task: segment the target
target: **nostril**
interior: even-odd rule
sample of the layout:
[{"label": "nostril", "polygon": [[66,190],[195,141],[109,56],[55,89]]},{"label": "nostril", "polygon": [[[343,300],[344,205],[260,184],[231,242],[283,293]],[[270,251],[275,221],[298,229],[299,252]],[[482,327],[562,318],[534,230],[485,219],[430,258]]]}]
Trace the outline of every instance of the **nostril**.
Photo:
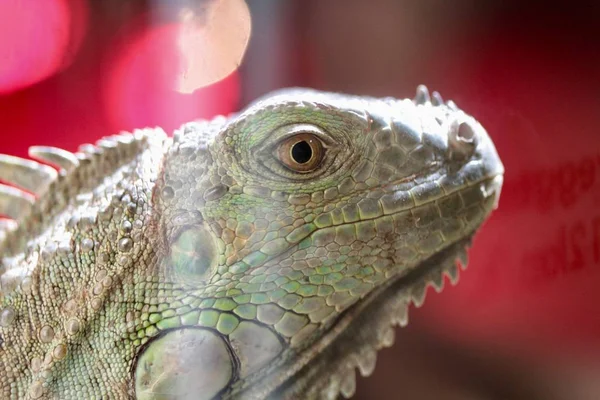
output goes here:
[{"label": "nostril", "polygon": [[459,124],[459,125],[457,133],[456,132],[457,139],[462,141],[471,143],[474,141],[475,137],[475,133],[472,127],[468,123],[464,122],[463,122]]},{"label": "nostril", "polygon": [[472,125],[467,122],[460,122],[456,121],[451,124],[449,132],[449,144],[450,158],[453,159],[462,160],[473,155],[477,144],[477,135]]}]

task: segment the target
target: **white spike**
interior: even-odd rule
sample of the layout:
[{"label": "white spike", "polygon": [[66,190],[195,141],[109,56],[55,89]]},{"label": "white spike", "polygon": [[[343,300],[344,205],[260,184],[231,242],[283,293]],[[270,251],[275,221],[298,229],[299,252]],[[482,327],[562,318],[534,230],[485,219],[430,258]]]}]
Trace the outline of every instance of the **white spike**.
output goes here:
[{"label": "white spike", "polygon": [[465,271],[468,265],[468,254],[466,249],[465,248],[461,248],[458,252],[457,257],[460,263],[461,269]]},{"label": "white spike", "polygon": [[408,322],[409,302],[405,301],[402,301],[395,314],[393,319],[394,323],[395,323],[402,327],[406,327],[408,324]]},{"label": "white spike", "polygon": [[449,276],[451,284],[454,285],[458,282],[459,276],[458,268],[456,264],[452,263],[446,270],[447,275]]},{"label": "white spike", "polygon": [[87,165],[91,164],[91,163],[93,159],[91,154],[86,153],[78,151],[79,152],[74,153],[74,154],[78,160],[79,164]]},{"label": "white spike", "polygon": [[347,399],[351,398],[355,394],[356,388],[356,380],[354,368],[352,368],[345,373],[340,385],[340,393]]},{"label": "white spike", "polygon": [[446,103],[447,107],[454,111],[458,111],[459,109],[455,102],[451,100],[448,100]]},{"label": "white spike", "polygon": [[376,351],[372,350],[368,350],[361,355],[357,357],[358,367],[360,372],[363,377],[367,377],[371,375],[374,371],[376,365],[377,355]]},{"label": "white spike", "polygon": [[442,97],[439,92],[433,90],[431,100],[432,101],[432,105],[437,106],[439,106],[443,104],[443,100]]},{"label": "white spike", "polygon": [[419,85],[416,91],[416,95],[414,101],[415,104],[424,104],[428,102],[430,102],[430,97],[428,89],[425,85]]},{"label": "white spike", "polygon": [[96,142],[96,145],[100,147],[101,149],[108,150],[116,148],[118,146],[118,142],[115,140],[109,137],[105,137]]},{"label": "white spike", "polygon": [[79,146],[79,152],[82,152],[88,154],[92,156],[97,155],[103,154],[103,150],[99,147],[96,146],[92,144],[83,144]]},{"label": "white spike", "polygon": [[42,194],[52,182],[57,178],[58,174],[55,169],[32,160],[28,160],[3,154],[0,154],[0,179],[6,182],[38,195]]},{"label": "white spike", "polygon": [[329,400],[333,400],[337,399],[340,391],[340,382],[338,376],[334,373],[331,377],[329,383],[322,393],[324,398],[325,399]]},{"label": "white spike", "polygon": [[29,157],[52,164],[62,169],[68,174],[80,164],[76,156],[70,152],[59,148],[47,146],[31,146],[28,150]]},{"label": "white spike", "polygon": [[443,290],[444,286],[444,279],[442,271],[440,269],[436,269],[432,274],[430,283],[433,287],[436,292],[439,293]]},{"label": "white spike", "polygon": [[17,188],[2,184],[0,184],[0,214],[11,218],[15,220],[19,219],[29,212],[35,201],[35,197],[32,195]]},{"label": "white spike", "polygon": [[380,342],[383,347],[390,347],[394,344],[395,340],[395,331],[393,327],[388,327],[381,337]]},{"label": "white spike", "polygon": [[[144,136],[144,134],[145,130],[135,130],[133,134],[128,132],[121,132],[121,133],[117,135],[113,135],[112,138],[123,144],[130,144],[134,142],[136,140],[138,140]],[[149,129],[149,132],[152,132],[152,129]]]},{"label": "white spike", "polygon": [[426,290],[427,288],[424,282],[416,284],[411,293],[413,303],[417,308],[422,306],[424,302],[426,295]]}]

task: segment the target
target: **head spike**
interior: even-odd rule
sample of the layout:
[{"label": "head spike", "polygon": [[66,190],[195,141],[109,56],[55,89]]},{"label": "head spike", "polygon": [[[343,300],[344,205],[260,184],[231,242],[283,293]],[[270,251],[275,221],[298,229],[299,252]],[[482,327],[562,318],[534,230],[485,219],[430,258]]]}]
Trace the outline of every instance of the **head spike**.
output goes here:
[{"label": "head spike", "polygon": [[416,91],[416,95],[414,101],[415,104],[426,104],[426,103],[431,101],[428,89],[425,85],[419,85]]},{"label": "head spike", "polygon": [[439,106],[443,104],[443,99],[438,91],[433,91],[431,101],[434,106]]}]

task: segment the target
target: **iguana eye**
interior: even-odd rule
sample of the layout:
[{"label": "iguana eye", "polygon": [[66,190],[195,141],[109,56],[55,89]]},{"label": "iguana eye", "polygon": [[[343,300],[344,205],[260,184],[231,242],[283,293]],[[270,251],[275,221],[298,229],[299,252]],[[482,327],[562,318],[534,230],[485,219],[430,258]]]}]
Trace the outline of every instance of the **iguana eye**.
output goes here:
[{"label": "iguana eye", "polygon": [[316,169],[321,163],[325,153],[322,141],[315,135],[311,133],[299,133],[286,139],[279,144],[277,152],[279,159],[284,166],[293,171],[300,173],[307,173]]}]

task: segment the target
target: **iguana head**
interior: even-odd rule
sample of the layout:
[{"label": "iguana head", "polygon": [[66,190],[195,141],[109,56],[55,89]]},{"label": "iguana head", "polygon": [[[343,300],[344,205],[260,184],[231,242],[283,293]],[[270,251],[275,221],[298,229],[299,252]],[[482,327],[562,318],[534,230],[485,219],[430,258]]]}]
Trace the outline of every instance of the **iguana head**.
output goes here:
[{"label": "iguana head", "polygon": [[170,140],[159,128],[106,138],[75,153],[48,147],[32,147],[29,154],[58,168],[0,154],[0,179],[16,187],[0,184],[0,213],[14,220],[0,220],[0,398],[136,398],[140,399],[281,398],[333,398],[354,393],[354,367],[366,375],[373,371],[377,349],[392,344],[395,324],[406,325],[408,303],[421,304],[428,283],[440,290],[444,273],[457,280],[457,259],[466,264],[465,246],[498,202],[504,169],[490,139],[480,124],[455,106],[420,86],[415,100],[377,99],[301,90],[281,91],[257,101],[238,115],[184,125]]},{"label": "iguana head", "polygon": [[[158,290],[146,291],[147,321],[133,372],[138,399],[162,398],[159,392],[187,398],[209,398],[218,394],[262,397],[276,393],[283,395],[352,393],[353,382],[342,380],[357,363],[368,372],[374,351],[389,339],[389,325],[404,321],[409,300],[422,301],[427,282],[441,283],[445,269],[455,277],[455,258],[464,256],[464,246],[498,201],[503,170],[491,140],[479,123],[450,103],[443,103],[437,94],[431,98],[422,86],[415,100],[377,99],[300,90],[282,91],[257,101],[238,116],[188,124],[177,132],[165,158],[161,176],[153,194],[158,216],[157,267],[145,274]],[[353,331],[375,337],[354,343],[346,331]],[[387,308],[389,312],[378,315],[374,308]]]}]

